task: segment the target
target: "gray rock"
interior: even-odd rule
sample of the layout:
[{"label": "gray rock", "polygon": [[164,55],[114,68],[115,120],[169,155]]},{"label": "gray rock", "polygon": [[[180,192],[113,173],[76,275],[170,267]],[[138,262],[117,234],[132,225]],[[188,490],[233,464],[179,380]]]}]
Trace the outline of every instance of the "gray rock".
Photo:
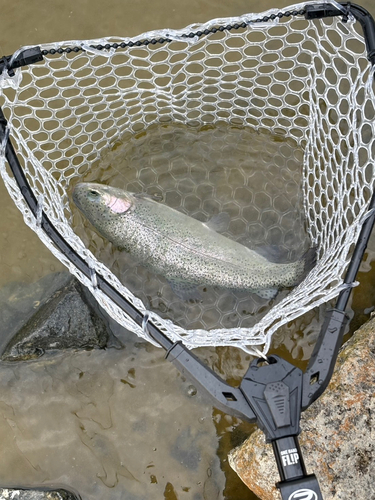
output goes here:
[{"label": "gray rock", "polygon": [[41,307],[60,289],[67,285],[72,279],[71,275],[67,272],[61,273],[52,273],[42,278],[35,283],[13,282],[6,285],[0,289],[0,352],[3,352],[4,348],[20,329],[36,312]]},{"label": "gray rock", "polygon": [[[375,386],[375,319],[372,319],[358,330],[340,351],[333,376],[329,385],[322,397],[303,413],[301,422],[302,432],[300,441],[308,472],[316,473],[325,500],[344,500],[354,498],[374,498],[375,453],[374,434],[375,430],[373,417],[375,410],[374,390]],[[257,430],[244,444],[232,451],[229,457],[229,463],[249,488],[263,500],[279,500],[279,494],[274,485],[279,479],[271,445],[265,445],[263,434]]]},{"label": "gray rock", "polygon": [[[47,291],[55,290],[51,296],[40,305],[35,313],[30,318],[30,314],[26,313],[29,317],[26,322],[6,346],[1,357],[2,361],[13,361],[34,359],[40,357],[45,351],[75,348],[85,349],[102,348],[106,346],[108,335],[107,327],[104,322],[96,313],[86,299],[81,286],[78,281],[69,275],[65,277],[65,273],[58,273]],[[26,294],[29,301],[32,295],[30,291]],[[18,310],[20,305],[20,301],[16,301]],[[35,296],[31,301],[35,305]],[[13,329],[17,322],[13,322]]]},{"label": "gray rock", "polygon": [[135,339],[138,339],[137,335],[117,323],[98,303],[95,298],[87,288],[81,285],[83,299],[95,312],[104,322],[106,325],[108,333],[106,348],[113,348],[120,349],[129,344],[133,344]]},{"label": "gray rock", "polygon": [[68,491],[63,489],[54,490],[20,489],[12,489],[0,488],[0,500],[79,500],[79,497]]}]

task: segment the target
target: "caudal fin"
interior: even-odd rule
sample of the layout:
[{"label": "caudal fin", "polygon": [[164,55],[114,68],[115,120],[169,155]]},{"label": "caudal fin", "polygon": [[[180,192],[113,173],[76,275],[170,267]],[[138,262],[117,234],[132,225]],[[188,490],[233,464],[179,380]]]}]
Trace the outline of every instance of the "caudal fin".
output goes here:
[{"label": "caudal fin", "polygon": [[303,255],[302,259],[304,262],[304,276],[305,276],[315,267],[317,258],[317,247],[312,247]]},{"label": "caudal fin", "polygon": [[316,264],[317,256],[317,247],[312,247],[297,261],[290,266],[294,266],[295,278],[294,282],[291,286],[295,286],[301,283],[309,272],[311,271]]}]

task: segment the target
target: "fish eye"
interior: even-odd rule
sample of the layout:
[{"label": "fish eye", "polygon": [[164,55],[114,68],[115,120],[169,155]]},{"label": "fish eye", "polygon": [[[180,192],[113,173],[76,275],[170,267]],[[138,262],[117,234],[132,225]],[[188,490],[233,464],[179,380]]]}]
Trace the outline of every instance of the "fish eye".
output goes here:
[{"label": "fish eye", "polygon": [[97,191],[93,189],[90,189],[88,192],[90,195],[96,197],[100,195],[101,194]]}]

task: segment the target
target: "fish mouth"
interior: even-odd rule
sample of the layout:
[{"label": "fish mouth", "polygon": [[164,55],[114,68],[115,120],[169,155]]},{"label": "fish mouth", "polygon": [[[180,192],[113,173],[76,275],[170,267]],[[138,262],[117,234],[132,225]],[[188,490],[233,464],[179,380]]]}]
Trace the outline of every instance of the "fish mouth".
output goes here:
[{"label": "fish mouth", "polygon": [[75,205],[81,210],[82,210],[82,206],[80,202],[80,198],[79,196],[81,188],[82,190],[82,185],[83,184],[79,183],[75,185],[73,189],[72,198]]}]

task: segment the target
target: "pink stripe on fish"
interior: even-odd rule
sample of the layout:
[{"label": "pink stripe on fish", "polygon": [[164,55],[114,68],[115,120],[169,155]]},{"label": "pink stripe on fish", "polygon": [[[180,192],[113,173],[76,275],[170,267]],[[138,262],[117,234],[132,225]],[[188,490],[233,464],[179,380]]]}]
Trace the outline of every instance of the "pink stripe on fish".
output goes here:
[{"label": "pink stripe on fish", "polygon": [[111,196],[106,203],[106,205],[110,208],[112,212],[119,213],[123,213],[127,211],[131,207],[131,203],[130,202],[123,199],[120,199],[114,196]]}]

